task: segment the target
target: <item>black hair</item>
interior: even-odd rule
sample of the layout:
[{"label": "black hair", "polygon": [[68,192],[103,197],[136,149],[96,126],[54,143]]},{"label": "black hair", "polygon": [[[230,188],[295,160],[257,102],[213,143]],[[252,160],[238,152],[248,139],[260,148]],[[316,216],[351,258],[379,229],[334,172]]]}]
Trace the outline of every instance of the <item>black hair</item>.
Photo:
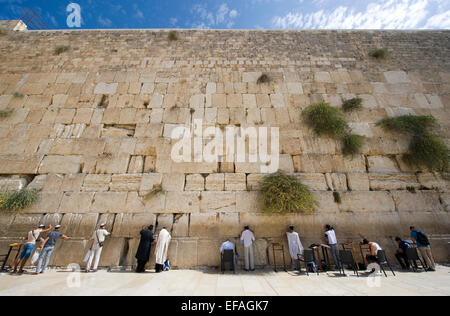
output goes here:
[{"label": "black hair", "polygon": [[410,226],[410,230],[414,230],[416,228],[414,226]]},{"label": "black hair", "polygon": [[148,230],[153,230],[154,226],[153,225],[149,225],[151,226],[148,226]]},{"label": "black hair", "polygon": [[290,230],[294,230],[295,229],[294,225],[291,225],[289,226]]},{"label": "black hair", "polygon": [[396,241],[400,241],[401,243],[402,239],[400,237],[396,237],[395,240]]},{"label": "black hair", "polygon": [[325,229],[330,230],[334,230],[334,226],[333,228],[332,226],[328,224],[324,226],[327,228]]},{"label": "black hair", "polygon": [[244,227],[245,229],[249,229],[249,225],[245,225]]},{"label": "black hair", "polygon": [[367,239],[364,239],[362,243],[364,244],[362,245],[366,245],[370,243],[369,242]]}]

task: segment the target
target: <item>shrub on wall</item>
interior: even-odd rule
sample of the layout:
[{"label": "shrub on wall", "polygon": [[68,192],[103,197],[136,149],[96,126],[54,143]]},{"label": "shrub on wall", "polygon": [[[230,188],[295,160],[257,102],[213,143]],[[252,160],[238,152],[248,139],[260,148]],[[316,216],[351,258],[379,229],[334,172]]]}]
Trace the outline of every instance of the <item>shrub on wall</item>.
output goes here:
[{"label": "shrub on wall", "polygon": [[257,80],[257,84],[269,83],[271,81],[270,77],[266,74],[262,74]]},{"label": "shrub on wall", "polygon": [[370,52],[369,55],[371,57],[382,60],[386,59],[388,56],[389,52],[387,48],[379,48],[381,49],[376,49]]},{"label": "shrub on wall", "polygon": [[0,210],[18,210],[26,208],[35,202],[38,198],[38,194],[36,190],[32,189],[25,189],[27,188],[17,191],[5,191],[0,193]]},{"label": "shrub on wall", "polygon": [[6,110],[0,110],[0,118],[6,118],[10,116],[11,116],[11,115],[13,111],[12,109],[8,109]]},{"label": "shrub on wall", "polygon": [[69,46],[57,46],[54,50],[54,55],[59,55],[63,53],[68,51],[69,50]]},{"label": "shrub on wall", "polygon": [[357,110],[359,110],[362,108],[362,104],[363,100],[360,98],[353,98],[348,100],[347,100],[343,103],[342,107],[344,111],[345,112],[349,112]]},{"label": "shrub on wall", "polygon": [[178,33],[175,31],[171,31],[168,33],[168,37],[170,41],[174,41],[178,40]]},{"label": "shrub on wall", "polygon": [[343,143],[342,151],[344,155],[354,155],[360,152],[364,144],[365,138],[359,135],[351,134],[349,125],[346,122],[340,109],[329,105],[328,103],[317,103],[310,106],[303,110],[302,115],[306,122],[314,131],[318,136],[325,135],[340,139]]},{"label": "shrub on wall", "polygon": [[383,119],[376,124],[384,129],[401,133],[411,136],[411,140],[408,153],[403,156],[404,161],[411,165],[419,166],[425,166],[431,170],[444,171],[448,170],[450,161],[450,151],[440,137],[436,132],[438,125],[436,119],[432,116],[403,115],[398,117]]},{"label": "shrub on wall", "polygon": [[303,185],[299,179],[294,176],[281,173],[276,173],[265,177],[264,177],[260,185],[260,190],[264,204],[264,208],[263,211],[267,213],[307,213],[315,211],[315,207],[319,205],[309,190],[307,186]]}]

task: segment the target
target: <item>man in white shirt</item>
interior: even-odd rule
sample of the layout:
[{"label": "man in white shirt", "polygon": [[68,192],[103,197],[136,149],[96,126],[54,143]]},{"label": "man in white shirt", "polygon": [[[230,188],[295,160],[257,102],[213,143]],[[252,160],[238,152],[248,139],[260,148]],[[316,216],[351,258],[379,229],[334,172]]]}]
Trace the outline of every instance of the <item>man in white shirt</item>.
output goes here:
[{"label": "man in white shirt", "polygon": [[105,228],[105,224],[101,224],[99,229],[95,231],[90,241],[90,253],[88,263],[86,268],[86,272],[90,272],[92,263],[95,255],[95,259],[94,266],[92,272],[97,272],[98,267],[103,247],[103,244],[105,240],[105,237],[109,236],[110,234]]},{"label": "man in white shirt", "polygon": [[330,225],[326,225],[325,228],[326,232],[325,233],[326,243],[327,241],[330,248],[331,254],[332,254],[336,269],[339,270],[341,269],[341,265],[339,252],[338,243],[336,235],[334,228]]},{"label": "man in white shirt", "polygon": [[20,265],[19,273],[23,273],[24,271],[23,269],[27,261],[33,252],[37,241],[41,233],[45,233],[51,230],[51,224],[47,230],[44,225],[38,225],[40,226],[36,229],[29,231],[27,235],[27,241],[23,246],[22,251],[20,255],[17,259],[14,264],[14,268],[13,273],[16,273],[19,266]]},{"label": "man in white shirt", "polygon": [[232,250],[233,252],[233,261],[230,262],[230,270],[234,271],[234,262],[235,250],[235,246],[229,239],[223,243],[220,248],[221,262],[221,267],[222,271],[225,271],[225,263],[222,256],[223,256],[225,250]]},{"label": "man in white shirt", "polygon": [[253,271],[255,270],[254,263],[253,242],[255,241],[255,237],[253,233],[250,229],[248,225],[246,225],[244,230],[241,235],[241,243],[243,243],[244,247],[245,269],[245,271],[249,271],[249,268],[252,272]]},{"label": "man in white shirt", "polygon": [[293,269],[300,270],[300,266],[299,255],[303,255],[304,249],[299,237],[298,233],[293,230],[295,229],[294,225],[291,225],[288,232],[286,233],[289,247],[289,250],[293,264]]}]

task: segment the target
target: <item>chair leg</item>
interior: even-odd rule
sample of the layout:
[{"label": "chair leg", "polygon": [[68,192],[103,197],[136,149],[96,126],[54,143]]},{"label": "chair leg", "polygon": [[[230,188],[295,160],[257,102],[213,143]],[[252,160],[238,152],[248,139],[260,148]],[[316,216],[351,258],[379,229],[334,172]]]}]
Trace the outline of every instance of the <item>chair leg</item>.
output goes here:
[{"label": "chair leg", "polygon": [[420,258],[419,261],[421,264],[425,272],[428,272],[426,267],[425,267],[424,263]]},{"label": "chair leg", "polygon": [[395,273],[389,263],[388,261],[387,264],[389,268],[393,274],[393,276],[396,276]]},{"label": "chair leg", "polygon": [[382,264],[379,264],[379,265],[381,268],[386,278],[388,277],[386,272]]},{"label": "chair leg", "polygon": [[358,278],[359,278],[358,268],[356,264],[354,264],[354,273],[355,271]]},{"label": "chair leg", "polygon": [[304,265],[305,263],[305,268],[307,276],[309,276],[308,267],[307,263],[306,262],[305,260]]}]

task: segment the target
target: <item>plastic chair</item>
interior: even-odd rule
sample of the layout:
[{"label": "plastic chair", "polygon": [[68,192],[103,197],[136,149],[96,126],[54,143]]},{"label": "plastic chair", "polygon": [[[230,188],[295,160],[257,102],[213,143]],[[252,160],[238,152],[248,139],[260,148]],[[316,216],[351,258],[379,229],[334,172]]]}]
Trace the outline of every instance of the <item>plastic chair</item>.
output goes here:
[{"label": "plastic chair", "polygon": [[345,275],[345,273],[344,266],[347,265],[351,266],[355,274],[359,277],[358,268],[358,267],[354,258],[352,251],[343,250],[345,251],[340,251],[340,255],[341,265],[342,274]]},{"label": "plastic chair", "polygon": [[383,265],[387,265],[393,274],[395,276],[396,276],[391,266],[388,261],[384,250],[379,250],[377,253],[377,262],[380,266],[382,270],[386,277],[387,277],[387,275]]},{"label": "plastic chair", "polygon": [[[231,268],[231,263],[233,263],[233,273],[235,273],[236,266],[234,260],[234,250],[224,250],[221,258],[222,262],[222,266],[225,268],[224,264],[229,263],[230,265]],[[225,273],[225,269],[223,269],[222,271],[223,275]]]},{"label": "plastic chair", "polygon": [[417,262],[418,260],[421,264],[424,270],[427,272],[427,270],[424,263],[420,258],[418,254],[418,252],[416,248],[408,248],[404,250],[407,258],[410,263],[412,260],[413,264],[412,267],[414,272],[417,272]]},{"label": "plastic chair", "polygon": [[304,262],[307,275],[309,276],[308,270],[308,266],[310,263],[313,267],[313,271],[315,271],[319,276],[319,272],[317,267],[316,266],[316,261],[315,257],[314,252],[313,250],[304,250],[303,257],[302,259],[300,256],[301,255],[298,255],[298,259],[302,262]]}]

